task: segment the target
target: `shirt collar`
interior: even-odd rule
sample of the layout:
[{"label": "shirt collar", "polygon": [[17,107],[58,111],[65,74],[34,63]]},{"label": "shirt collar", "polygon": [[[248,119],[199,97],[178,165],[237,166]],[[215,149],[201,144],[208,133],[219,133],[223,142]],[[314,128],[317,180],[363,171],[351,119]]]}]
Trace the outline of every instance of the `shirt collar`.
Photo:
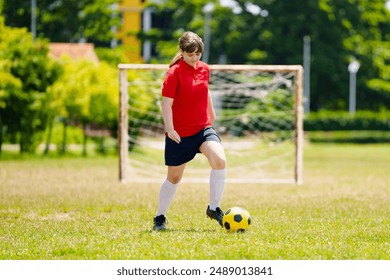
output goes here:
[{"label": "shirt collar", "polygon": [[179,64],[187,68],[191,68],[196,70],[197,69],[198,69],[200,61],[197,61],[194,67],[193,67],[185,62],[182,58],[181,58],[179,62]]}]

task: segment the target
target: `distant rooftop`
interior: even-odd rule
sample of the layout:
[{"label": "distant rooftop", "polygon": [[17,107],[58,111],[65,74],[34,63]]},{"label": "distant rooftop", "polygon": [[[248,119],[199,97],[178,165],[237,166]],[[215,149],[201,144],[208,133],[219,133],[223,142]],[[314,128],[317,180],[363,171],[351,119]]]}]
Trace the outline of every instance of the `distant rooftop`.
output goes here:
[{"label": "distant rooftop", "polygon": [[59,58],[64,55],[69,57],[74,60],[82,59],[86,59],[97,63],[99,61],[94,49],[94,44],[88,43],[50,43],[50,54],[55,58]]}]

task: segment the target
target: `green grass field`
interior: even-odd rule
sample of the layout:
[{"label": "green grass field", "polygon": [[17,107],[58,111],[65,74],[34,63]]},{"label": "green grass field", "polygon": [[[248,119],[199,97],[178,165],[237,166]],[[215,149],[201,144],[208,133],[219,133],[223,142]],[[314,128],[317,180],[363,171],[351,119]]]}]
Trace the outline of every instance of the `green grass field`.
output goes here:
[{"label": "green grass field", "polygon": [[54,157],[45,158],[35,157],[20,159],[4,154],[0,162],[0,259],[47,259],[122,259],[139,260],[162,259],[209,259],[213,260],[274,259],[343,259],[390,259],[390,145],[306,144],[304,154],[304,182],[303,186],[266,184],[258,185],[253,184],[227,185],[222,206],[224,210],[233,206],[244,206],[251,214],[253,223],[249,231],[243,234],[228,234],[217,223],[206,218],[205,211],[208,201],[208,185],[182,184],[168,213],[169,230],[165,232],[151,232],[153,217],[157,208],[158,184],[123,185],[117,181],[118,163],[115,157],[64,158]]}]

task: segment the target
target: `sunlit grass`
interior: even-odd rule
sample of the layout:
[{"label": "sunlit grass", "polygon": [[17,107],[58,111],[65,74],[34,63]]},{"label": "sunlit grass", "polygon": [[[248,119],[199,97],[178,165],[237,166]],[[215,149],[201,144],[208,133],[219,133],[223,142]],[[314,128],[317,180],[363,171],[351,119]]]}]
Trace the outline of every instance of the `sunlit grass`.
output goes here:
[{"label": "sunlit grass", "polygon": [[115,157],[63,158],[27,158],[20,160],[5,156],[0,162],[0,259],[390,259],[390,240],[389,236],[390,220],[390,175],[390,145],[333,145],[305,144],[304,181],[303,186],[268,184],[237,184],[227,185],[222,206],[224,210],[235,205],[244,207],[251,213],[253,223],[249,231],[243,234],[228,234],[216,222],[206,218],[205,212],[208,201],[208,186],[204,184],[181,184],[168,214],[168,232],[152,232],[152,220],[156,210],[159,184],[119,184],[118,179],[118,161]]}]

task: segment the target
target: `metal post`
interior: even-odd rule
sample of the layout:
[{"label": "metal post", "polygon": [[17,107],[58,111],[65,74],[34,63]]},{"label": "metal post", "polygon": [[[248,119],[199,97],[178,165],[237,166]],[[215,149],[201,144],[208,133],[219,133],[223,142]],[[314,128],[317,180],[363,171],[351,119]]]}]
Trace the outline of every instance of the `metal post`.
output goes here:
[{"label": "metal post", "polygon": [[349,113],[353,115],[355,113],[356,109],[356,73],[350,72],[350,76],[349,95]]},{"label": "metal post", "polygon": [[[111,31],[114,35],[110,42],[110,47],[113,49],[117,47],[118,43],[117,39],[116,38],[117,31],[117,27],[114,25],[111,26]],[[119,4],[115,3],[111,5],[111,19],[113,19],[115,18],[115,14],[118,8],[118,5]]]},{"label": "metal post", "polygon": [[304,42],[304,46],[303,50],[304,50],[303,54],[304,74],[304,110],[305,114],[309,113],[310,111],[310,64],[311,58],[310,60],[311,52],[311,40],[310,36],[304,36],[303,40]]},{"label": "metal post", "polygon": [[211,31],[210,27],[211,21],[211,14],[214,9],[214,4],[212,3],[208,3],[203,7],[203,11],[205,14],[204,33],[204,51],[202,56],[202,60],[206,63],[210,62],[209,61],[210,43]]},{"label": "metal post", "polygon": [[36,0],[31,0],[31,27],[32,39],[35,40],[36,36]]},{"label": "metal post", "polygon": [[[149,8],[144,9],[143,14],[143,30],[146,34],[152,27],[152,14],[154,10],[154,9],[149,7]],[[143,60],[147,63],[149,63],[151,58],[152,47],[151,42],[150,40],[146,40],[143,44]]]},{"label": "metal post", "polygon": [[349,64],[348,69],[348,70],[350,74],[349,93],[349,113],[353,115],[355,114],[356,110],[356,73],[358,72],[360,65],[356,60],[354,60]]}]

